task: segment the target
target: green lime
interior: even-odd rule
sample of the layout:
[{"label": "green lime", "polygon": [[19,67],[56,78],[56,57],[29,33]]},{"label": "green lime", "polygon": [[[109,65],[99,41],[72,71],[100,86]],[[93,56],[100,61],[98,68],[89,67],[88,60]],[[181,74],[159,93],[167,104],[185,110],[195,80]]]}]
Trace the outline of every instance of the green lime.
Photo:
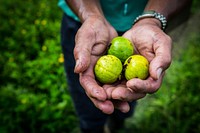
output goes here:
[{"label": "green lime", "polygon": [[116,37],[112,39],[110,46],[108,50],[108,54],[111,55],[113,55],[117,57],[123,62],[130,56],[134,54],[134,50],[133,45],[129,39],[119,36],[120,37]]},{"label": "green lime", "polygon": [[129,80],[133,78],[147,79],[146,78],[148,77],[149,73],[149,63],[147,59],[143,56],[139,55],[133,55],[128,58],[127,59],[124,64],[124,74],[126,79]]},{"label": "green lime", "polygon": [[116,57],[112,55],[105,55],[101,57],[100,57],[95,65],[94,70],[95,75],[98,81],[100,81],[102,83],[106,84],[113,83],[118,80],[121,76],[122,68],[123,67],[121,61]]}]

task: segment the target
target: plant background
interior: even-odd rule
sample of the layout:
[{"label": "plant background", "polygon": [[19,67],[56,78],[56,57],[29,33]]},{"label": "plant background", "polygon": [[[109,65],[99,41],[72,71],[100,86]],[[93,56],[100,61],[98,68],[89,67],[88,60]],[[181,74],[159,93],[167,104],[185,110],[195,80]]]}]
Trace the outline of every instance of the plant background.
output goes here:
[{"label": "plant background", "polygon": [[[60,23],[62,16],[62,11],[57,5],[57,1],[39,0],[41,1],[31,0],[22,1],[12,0],[2,1],[0,3],[0,133],[54,133],[78,133],[78,122],[72,102],[71,98],[67,89],[66,77],[63,66],[63,56],[60,45]],[[200,99],[199,95],[200,89],[200,51],[199,47],[200,43],[200,30],[197,30],[199,26],[194,24],[193,17],[191,17],[189,23],[191,26],[187,26],[190,30],[183,31],[185,27],[174,32],[181,39],[174,41],[174,56],[172,64],[166,73],[161,89],[156,93],[138,101],[138,105],[135,112],[134,116],[130,118],[126,121],[126,128],[132,131],[142,133],[153,133],[157,132],[164,133],[196,133],[200,132]],[[193,0],[192,16],[196,15],[200,16],[200,2],[197,0]],[[126,131],[118,131],[122,133]]]}]

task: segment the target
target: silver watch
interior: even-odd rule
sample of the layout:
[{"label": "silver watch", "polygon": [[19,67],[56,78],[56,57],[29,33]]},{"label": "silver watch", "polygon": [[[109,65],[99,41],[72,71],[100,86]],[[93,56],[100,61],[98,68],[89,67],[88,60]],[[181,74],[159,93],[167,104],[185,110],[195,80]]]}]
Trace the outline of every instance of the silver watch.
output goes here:
[{"label": "silver watch", "polygon": [[166,30],[165,29],[167,25],[167,21],[165,16],[161,14],[156,12],[156,11],[151,10],[149,11],[144,11],[142,15],[139,16],[134,20],[134,24],[138,21],[143,18],[154,18],[158,19],[161,23],[162,27],[162,30]]}]

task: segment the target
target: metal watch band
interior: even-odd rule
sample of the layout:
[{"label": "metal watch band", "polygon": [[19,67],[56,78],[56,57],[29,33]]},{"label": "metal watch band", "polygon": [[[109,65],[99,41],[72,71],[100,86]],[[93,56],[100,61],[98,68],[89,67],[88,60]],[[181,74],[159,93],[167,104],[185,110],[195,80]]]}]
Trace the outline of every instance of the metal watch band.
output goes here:
[{"label": "metal watch band", "polygon": [[134,24],[141,19],[146,18],[154,18],[158,19],[161,23],[162,27],[162,30],[166,30],[165,29],[167,25],[167,21],[165,16],[152,10],[148,11],[144,11],[142,15],[139,16],[134,20]]}]

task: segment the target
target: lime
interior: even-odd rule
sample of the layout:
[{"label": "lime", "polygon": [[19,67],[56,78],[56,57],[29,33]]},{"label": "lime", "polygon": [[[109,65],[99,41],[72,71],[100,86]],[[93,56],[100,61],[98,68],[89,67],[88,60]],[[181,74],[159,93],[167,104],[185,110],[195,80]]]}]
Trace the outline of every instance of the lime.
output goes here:
[{"label": "lime", "polygon": [[113,55],[117,57],[123,62],[130,56],[134,54],[134,50],[133,45],[129,39],[119,36],[120,37],[116,37],[112,39],[110,46],[108,50],[108,55]]},{"label": "lime", "polygon": [[100,57],[95,65],[94,70],[95,75],[98,81],[100,81],[102,83],[106,84],[113,83],[118,80],[121,76],[122,68],[123,67],[121,61],[116,57],[112,55],[105,55],[101,57]]},{"label": "lime", "polygon": [[149,73],[149,63],[147,59],[143,56],[139,55],[133,55],[128,58],[127,59],[124,64],[124,74],[126,79],[129,80],[133,78],[147,79],[146,78],[148,77]]}]

